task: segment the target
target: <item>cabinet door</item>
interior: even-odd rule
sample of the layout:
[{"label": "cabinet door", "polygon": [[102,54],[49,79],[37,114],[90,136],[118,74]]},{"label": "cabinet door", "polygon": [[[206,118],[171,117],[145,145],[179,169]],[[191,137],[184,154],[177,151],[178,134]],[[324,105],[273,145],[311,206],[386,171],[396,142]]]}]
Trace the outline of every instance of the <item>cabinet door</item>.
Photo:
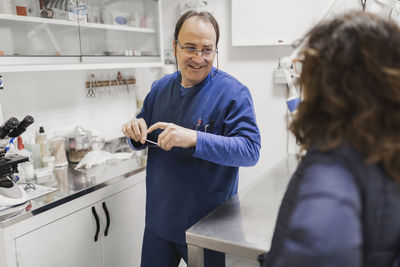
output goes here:
[{"label": "cabinet door", "polygon": [[145,212],[145,182],[125,190],[104,200],[108,209],[110,216],[110,225],[108,235],[104,237],[104,230],[105,222],[102,222],[103,245],[104,261],[104,267],[127,266],[140,266],[141,251],[144,228]]},{"label": "cabinet door", "polygon": [[78,21],[72,17],[68,10],[70,1],[41,1],[37,0],[19,1],[13,4],[8,0],[0,7],[0,32],[1,36],[0,51],[1,58],[0,63],[7,63],[11,57],[14,59],[13,63],[18,64],[19,58],[24,57],[23,62],[29,61],[29,57],[33,57],[36,61],[38,57],[63,57],[80,56],[80,45]]},{"label": "cabinet door", "polygon": [[[89,267],[98,267],[102,266],[102,258],[100,240],[94,243],[94,237],[96,230],[96,223],[92,211],[92,207],[88,207],[74,213],[20,237],[16,239],[16,247],[18,258],[19,267]],[[96,212],[99,214],[98,207]]]},{"label": "cabinet door", "polygon": [[159,1],[155,0],[122,0],[118,1],[94,0],[84,0],[88,9],[88,22],[80,22],[80,32],[82,48],[82,63],[107,62],[161,62],[161,48],[159,24]]}]

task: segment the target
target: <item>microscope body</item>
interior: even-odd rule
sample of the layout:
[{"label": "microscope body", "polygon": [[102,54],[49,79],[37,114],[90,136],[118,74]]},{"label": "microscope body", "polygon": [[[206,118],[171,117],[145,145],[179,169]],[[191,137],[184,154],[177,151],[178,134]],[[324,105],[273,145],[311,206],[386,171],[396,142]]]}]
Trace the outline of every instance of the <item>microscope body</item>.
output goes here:
[{"label": "microscope body", "polygon": [[27,201],[27,197],[25,191],[15,184],[17,180],[13,173],[18,172],[18,164],[30,160],[26,157],[17,155],[6,155],[11,139],[17,137],[24,132],[29,125],[33,123],[33,118],[28,114],[20,123],[16,118],[12,117],[0,126],[0,206],[11,206],[18,205]]}]

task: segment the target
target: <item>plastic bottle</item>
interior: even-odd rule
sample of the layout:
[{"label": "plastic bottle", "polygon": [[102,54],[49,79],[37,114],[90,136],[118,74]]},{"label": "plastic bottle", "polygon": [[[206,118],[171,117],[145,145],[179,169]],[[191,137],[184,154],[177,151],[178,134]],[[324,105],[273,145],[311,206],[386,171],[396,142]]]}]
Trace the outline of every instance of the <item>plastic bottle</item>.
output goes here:
[{"label": "plastic bottle", "polygon": [[25,139],[25,145],[24,143],[25,148],[31,155],[31,162],[33,163],[34,169],[42,168],[41,154],[40,149],[40,145],[35,143],[35,139],[34,136],[29,136],[28,134],[29,137]]},{"label": "plastic bottle", "polygon": [[38,133],[37,132],[35,142],[40,145],[40,154],[42,160],[45,156],[46,157],[50,156],[49,147],[49,143],[48,141],[43,127],[41,126]]},{"label": "plastic bottle", "polygon": [[31,151],[25,148],[21,135],[18,138],[18,155],[26,157],[30,158],[29,159],[29,161],[18,164],[18,170],[20,179],[19,182],[25,182],[34,179],[34,173],[33,156]]},{"label": "plastic bottle", "polygon": [[16,5],[14,0],[3,0],[1,1],[0,2],[0,13],[7,14],[12,14],[16,15],[15,6]]}]

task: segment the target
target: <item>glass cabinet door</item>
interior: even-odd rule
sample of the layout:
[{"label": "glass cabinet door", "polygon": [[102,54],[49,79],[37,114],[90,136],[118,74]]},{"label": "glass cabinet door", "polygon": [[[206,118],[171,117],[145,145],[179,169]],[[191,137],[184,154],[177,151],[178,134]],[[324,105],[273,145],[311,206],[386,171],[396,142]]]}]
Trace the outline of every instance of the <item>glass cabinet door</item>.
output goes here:
[{"label": "glass cabinet door", "polygon": [[[87,21],[79,21],[83,62],[86,63],[104,61],[109,62],[113,61],[124,62],[160,62],[160,50],[159,15],[159,2],[156,0],[84,0],[87,7]],[[97,56],[105,56],[100,58]]]},{"label": "glass cabinet door", "polygon": [[[29,65],[49,65],[75,63],[77,68],[107,68],[109,64],[100,65],[96,63],[135,63],[128,65],[121,64],[114,67],[134,67],[137,62],[142,66],[161,66],[163,62],[160,27],[160,0],[0,0],[0,62],[1,70],[10,71],[10,67],[17,66],[12,71],[19,71],[21,65],[28,66],[23,70],[30,70]],[[79,64],[81,63],[94,63],[92,64]]]},{"label": "glass cabinet door", "polygon": [[78,18],[74,15],[76,4],[75,0],[1,0],[0,5],[0,34],[1,38],[0,47],[0,63],[6,59],[24,57],[67,57],[71,56],[76,57],[81,55],[78,22]]}]

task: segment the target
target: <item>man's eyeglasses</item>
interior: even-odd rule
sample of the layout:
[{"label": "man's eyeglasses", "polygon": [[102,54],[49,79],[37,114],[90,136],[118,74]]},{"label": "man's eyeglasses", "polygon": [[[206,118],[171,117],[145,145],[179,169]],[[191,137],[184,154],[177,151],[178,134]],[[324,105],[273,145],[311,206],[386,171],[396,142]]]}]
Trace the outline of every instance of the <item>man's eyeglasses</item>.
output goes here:
[{"label": "man's eyeglasses", "polygon": [[182,46],[176,39],[176,42],[181,49],[188,55],[194,56],[198,54],[196,53],[200,53],[204,58],[210,58],[214,56],[218,51],[217,49],[215,50],[207,48],[202,50],[198,50],[194,47],[190,46]]}]

